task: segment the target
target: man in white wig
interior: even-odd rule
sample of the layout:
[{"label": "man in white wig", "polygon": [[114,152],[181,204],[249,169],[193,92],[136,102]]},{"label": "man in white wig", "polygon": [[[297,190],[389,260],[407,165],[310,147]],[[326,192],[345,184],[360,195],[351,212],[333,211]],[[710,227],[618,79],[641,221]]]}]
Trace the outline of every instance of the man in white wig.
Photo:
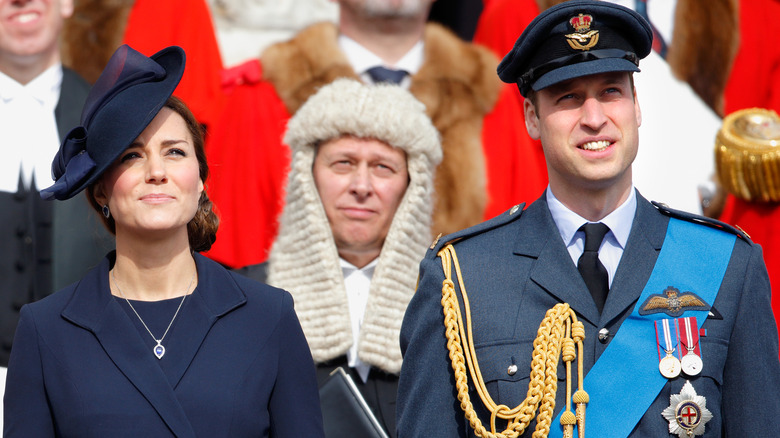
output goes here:
[{"label": "man in white wig", "polygon": [[280,218],[280,231],[266,263],[243,268],[243,274],[288,290],[294,295],[295,306],[317,366],[320,384],[336,367],[343,366],[353,378],[374,414],[390,436],[395,436],[395,405],[398,376],[401,366],[399,335],[403,315],[415,288],[419,263],[430,241],[434,170],[442,158],[439,134],[425,114],[425,106],[402,88],[389,85],[366,85],[354,80],[340,79],[322,88],[307,101],[289,122],[284,141],[291,147],[292,159],[284,208]]}]

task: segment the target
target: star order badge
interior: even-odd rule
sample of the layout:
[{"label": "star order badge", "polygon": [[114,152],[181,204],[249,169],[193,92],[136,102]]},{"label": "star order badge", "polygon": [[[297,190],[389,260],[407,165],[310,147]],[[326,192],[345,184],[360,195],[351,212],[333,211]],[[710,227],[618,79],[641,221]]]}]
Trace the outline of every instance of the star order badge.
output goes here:
[{"label": "star order badge", "polygon": [[669,422],[669,433],[676,434],[681,438],[688,438],[704,434],[706,423],[712,418],[712,414],[706,407],[706,401],[705,397],[697,395],[690,381],[686,381],[680,393],[671,395],[670,398],[670,406],[665,409],[662,414]]}]

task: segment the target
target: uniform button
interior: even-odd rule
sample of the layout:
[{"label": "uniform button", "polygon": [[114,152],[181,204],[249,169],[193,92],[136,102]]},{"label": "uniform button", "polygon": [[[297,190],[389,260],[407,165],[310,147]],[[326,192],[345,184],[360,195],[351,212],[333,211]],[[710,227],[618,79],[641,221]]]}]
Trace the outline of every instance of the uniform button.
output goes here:
[{"label": "uniform button", "polygon": [[511,376],[515,375],[515,372],[516,374],[518,368],[517,365],[513,364],[508,367],[507,374]]},{"label": "uniform button", "polygon": [[610,334],[610,332],[607,328],[603,328],[599,330],[598,334],[598,338],[601,343],[606,343]]},{"label": "uniform button", "polygon": [[31,236],[26,236],[24,239],[25,244],[27,245],[31,245],[33,242],[33,240]]},{"label": "uniform button", "polygon": [[512,207],[509,213],[511,215],[515,214],[519,209],[519,205],[516,205]]}]

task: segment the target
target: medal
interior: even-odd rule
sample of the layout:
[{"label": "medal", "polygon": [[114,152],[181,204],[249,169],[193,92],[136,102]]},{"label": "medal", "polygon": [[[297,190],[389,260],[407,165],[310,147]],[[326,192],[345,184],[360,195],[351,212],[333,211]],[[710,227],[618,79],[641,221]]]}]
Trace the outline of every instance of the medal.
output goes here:
[{"label": "medal", "polygon": [[[676,325],[670,323],[669,319],[655,320],[659,360],[659,371],[666,379],[672,379],[680,375],[681,371],[681,362],[676,354],[677,348],[677,329]],[[664,354],[662,358],[662,351]]]},{"label": "medal", "polygon": [[680,337],[680,344],[687,350],[681,361],[682,371],[687,375],[692,377],[697,375],[701,372],[703,365],[699,344],[699,340],[697,324],[695,317],[685,317],[677,320]]},{"label": "medal", "polygon": [[676,434],[681,438],[688,438],[704,434],[706,423],[712,418],[712,414],[706,407],[706,398],[698,395],[690,382],[686,381],[680,393],[671,395],[670,398],[670,406],[665,409],[662,414],[669,422],[669,434]]}]

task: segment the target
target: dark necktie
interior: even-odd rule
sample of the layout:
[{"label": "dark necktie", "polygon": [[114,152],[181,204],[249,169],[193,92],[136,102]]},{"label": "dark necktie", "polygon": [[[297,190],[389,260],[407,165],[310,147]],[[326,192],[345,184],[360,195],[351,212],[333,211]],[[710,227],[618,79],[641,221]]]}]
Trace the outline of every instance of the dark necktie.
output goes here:
[{"label": "dark necktie", "polygon": [[668,47],[656,28],[650,20],[647,10],[647,2],[650,0],[635,0],[635,6],[636,12],[646,19],[650,24],[653,34],[652,49],[663,58],[666,59]]},{"label": "dark necktie", "polygon": [[600,261],[598,257],[598,252],[604,237],[610,229],[604,223],[587,223],[578,229],[585,232],[585,240],[584,251],[579,259],[577,267],[583,278],[588,288],[599,311],[602,312],[605,303],[609,287],[607,270]]},{"label": "dark necktie", "polygon": [[366,71],[369,75],[374,83],[384,83],[382,82],[390,83],[398,85],[407,76],[407,71],[391,69],[379,66],[371,68]]}]

